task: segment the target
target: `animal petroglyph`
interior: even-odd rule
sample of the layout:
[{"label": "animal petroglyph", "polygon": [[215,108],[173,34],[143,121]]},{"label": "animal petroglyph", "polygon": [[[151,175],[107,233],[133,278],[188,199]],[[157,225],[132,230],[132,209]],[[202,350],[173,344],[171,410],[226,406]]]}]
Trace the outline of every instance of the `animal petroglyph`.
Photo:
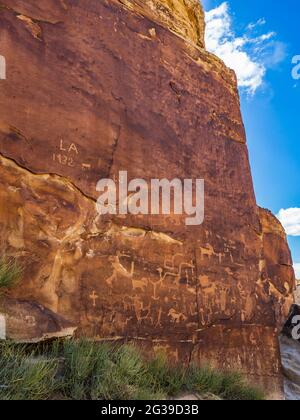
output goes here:
[{"label": "animal petroglyph", "polygon": [[141,290],[143,292],[145,291],[148,285],[148,280],[145,278],[140,279],[142,280],[136,280],[132,278],[132,285],[134,290]]},{"label": "animal petroglyph", "polygon": [[169,317],[171,317],[173,322],[178,323],[183,322],[187,320],[187,318],[184,314],[180,313],[178,313],[175,309],[171,309],[168,314]]},{"label": "animal petroglyph", "polygon": [[225,254],[220,253],[216,253],[212,245],[208,244],[206,248],[200,248],[201,256],[201,260],[203,261],[206,257],[209,261],[211,258],[212,257],[217,257],[219,264],[223,263],[222,262],[222,258],[224,258]]},{"label": "animal petroglyph", "polygon": [[134,274],[135,270],[135,265],[134,261],[131,261],[131,266],[130,271],[127,270],[121,262],[120,260],[121,258],[125,258],[130,259],[130,256],[122,253],[118,252],[116,256],[111,257],[110,260],[112,261],[113,273],[107,280],[106,278],[106,283],[111,287],[112,287],[114,280],[118,280],[118,276],[121,276],[129,279],[133,279]]}]

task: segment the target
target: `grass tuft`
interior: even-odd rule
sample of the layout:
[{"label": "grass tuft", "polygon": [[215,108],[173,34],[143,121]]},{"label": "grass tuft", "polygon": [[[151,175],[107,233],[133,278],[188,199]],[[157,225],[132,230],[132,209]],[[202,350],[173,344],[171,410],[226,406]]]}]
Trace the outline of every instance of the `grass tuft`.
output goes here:
[{"label": "grass tuft", "polygon": [[249,385],[242,374],[238,372],[217,371],[209,367],[210,366],[200,367],[193,366],[189,369],[188,380],[188,388],[191,392],[195,391],[201,394],[213,394],[225,400],[263,400],[265,397],[263,392],[260,388]]},{"label": "grass tuft", "polygon": [[169,364],[164,354],[158,354],[154,359],[147,361],[136,347],[125,345],[116,347],[106,344],[100,344],[84,340],[77,341],[73,340],[64,342],[56,341],[50,344],[35,347],[29,346],[20,346],[4,342],[0,343],[0,399],[26,400],[53,399],[92,400],[161,400],[176,396],[184,392],[196,393],[206,399],[210,395],[216,399],[241,400],[264,400],[264,393],[259,389],[249,385],[241,374],[233,372],[220,372],[207,367],[201,367],[192,366],[186,369],[178,364]]},{"label": "grass tuft", "polygon": [[58,366],[57,362],[53,359],[41,358],[37,357],[34,352],[28,354],[26,346],[18,345],[3,341],[0,344],[0,400],[45,400],[51,397],[58,388],[58,384],[55,379]]},{"label": "grass tuft", "polygon": [[0,293],[3,293],[3,291],[12,289],[18,285],[21,279],[22,274],[23,270],[22,269],[14,259],[10,259],[4,256],[0,257]]},{"label": "grass tuft", "polygon": [[165,394],[170,396],[174,396],[180,393],[186,386],[186,377],[188,374],[187,370],[180,366],[168,363],[167,356],[163,353],[158,353],[154,359],[149,361],[148,368],[149,377],[153,379],[154,386],[162,390]]}]

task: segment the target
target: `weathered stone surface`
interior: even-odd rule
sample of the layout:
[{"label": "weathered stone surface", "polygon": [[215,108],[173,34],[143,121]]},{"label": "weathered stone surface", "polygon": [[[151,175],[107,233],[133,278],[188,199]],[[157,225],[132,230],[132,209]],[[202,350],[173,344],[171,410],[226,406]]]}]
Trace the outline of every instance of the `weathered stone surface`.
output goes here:
[{"label": "weathered stone surface", "polygon": [[285,392],[285,396],[287,400],[293,401],[300,400],[300,345],[298,341],[296,341],[289,337],[283,335],[280,339],[280,344],[282,360],[283,369],[285,378],[284,385]]},{"label": "weathered stone surface", "polygon": [[[204,23],[199,25],[199,38],[195,38],[191,29],[176,35],[182,12],[179,7],[177,19],[161,19],[161,9],[149,14],[151,2],[132,2],[131,10],[114,0],[25,0],[1,0],[0,21],[0,53],[7,61],[7,79],[0,82],[0,213],[1,247],[7,254],[18,257],[26,269],[23,283],[14,295],[30,301],[37,301],[78,326],[78,334],[95,337],[100,340],[135,340],[148,349],[166,349],[173,358],[184,361],[209,359],[214,365],[239,367],[251,376],[280,391],[281,385],[278,331],[290,303],[294,288],[294,276],[284,233],[274,218],[256,206],[235,75],[219,59],[200,48]],[[96,184],[100,178],[117,178],[120,170],[127,170],[130,178],[205,178],[205,221],[202,226],[186,227],[182,216],[98,217],[95,207]],[[152,20],[160,13],[159,24]],[[169,30],[170,20],[175,27]]]},{"label": "weathered stone surface", "polygon": [[166,26],[177,34],[192,42],[194,44],[200,47],[204,47],[205,27],[204,12],[200,3],[199,0],[119,0],[122,4],[126,5],[129,9],[142,14]]},{"label": "weathered stone surface", "polygon": [[39,304],[29,301],[10,299],[7,298],[0,302],[0,316],[2,319],[2,339],[14,340],[15,342],[36,343],[50,339],[57,338],[69,338],[73,336],[76,330],[76,327],[61,317]]},{"label": "weathered stone surface", "polygon": [[263,250],[263,257],[260,263],[262,270],[262,280],[260,286],[263,289],[268,288],[270,297],[274,303],[275,314],[277,322],[278,329],[281,329],[287,319],[291,307],[294,302],[294,297],[293,293],[296,287],[295,280],[295,276],[291,254],[286,238],[285,232],[281,224],[271,212],[264,209],[260,209],[260,219],[262,224]]},{"label": "weathered stone surface", "polygon": [[167,399],[169,400],[188,401],[195,401],[208,400],[221,401],[222,399],[213,394],[209,393],[208,393],[201,395],[199,394],[183,393],[174,398],[171,397]]},{"label": "weathered stone surface", "polygon": [[298,320],[300,313],[300,305],[294,304],[291,308],[288,318],[284,326],[280,340],[280,346],[282,363],[284,375],[284,384],[285,396],[287,400],[300,400],[300,340],[296,340],[299,333]]}]

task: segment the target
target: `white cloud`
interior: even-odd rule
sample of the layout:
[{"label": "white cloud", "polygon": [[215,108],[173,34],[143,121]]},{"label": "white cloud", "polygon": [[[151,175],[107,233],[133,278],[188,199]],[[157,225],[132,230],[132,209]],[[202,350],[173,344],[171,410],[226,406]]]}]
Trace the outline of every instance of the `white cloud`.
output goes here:
[{"label": "white cloud", "polygon": [[261,34],[256,33],[267,23],[263,17],[254,23],[250,23],[246,28],[242,36],[237,36],[233,29],[233,22],[228,2],[223,2],[220,6],[211,10],[206,13],[206,46],[208,50],[223,59],[227,66],[235,70],[238,78],[239,86],[250,94],[254,94],[263,84],[267,69],[276,65],[284,59],[285,55],[285,44],[275,41],[276,32],[268,32]]},{"label": "white cloud", "polygon": [[[277,217],[280,221],[285,229],[287,235],[296,237],[300,235],[300,208],[291,208],[287,209],[281,209],[277,215]],[[300,263],[295,263],[294,266],[295,273],[298,280],[300,280]]]},{"label": "white cloud", "polygon": [[300,263],[296,263],[295,265],[294,263],[294,268],[297,281],[298,280],[300,280]]},{"label": "white cloud", "polygon": [[266,24],[266,22],[265,18],[261,18],[259,19],[254,23],[250,23],[247,27],[247,29],[252,30],[260,26],[262,26]]},{"label": "white cloud", "polygon": [[288,209],[281,209],[278,214],[277,217],[285,228],[286,232],[289,236],[300,236],[300,208],[290,208]]}]

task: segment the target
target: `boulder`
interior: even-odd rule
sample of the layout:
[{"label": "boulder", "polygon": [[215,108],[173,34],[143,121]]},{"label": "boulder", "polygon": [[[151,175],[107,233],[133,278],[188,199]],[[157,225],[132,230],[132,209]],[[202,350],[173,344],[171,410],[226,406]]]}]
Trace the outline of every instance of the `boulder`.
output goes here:
[{"label": "boulder", "polygon": [[60,316],[47,309],[40,304],[30,301],[11,299],[6,298],[0,302],[0,339],[7,340],[11,340],[18,343],[37,343],[51,339],[62,338],[69,338],[73,337],[77,327]]}]

